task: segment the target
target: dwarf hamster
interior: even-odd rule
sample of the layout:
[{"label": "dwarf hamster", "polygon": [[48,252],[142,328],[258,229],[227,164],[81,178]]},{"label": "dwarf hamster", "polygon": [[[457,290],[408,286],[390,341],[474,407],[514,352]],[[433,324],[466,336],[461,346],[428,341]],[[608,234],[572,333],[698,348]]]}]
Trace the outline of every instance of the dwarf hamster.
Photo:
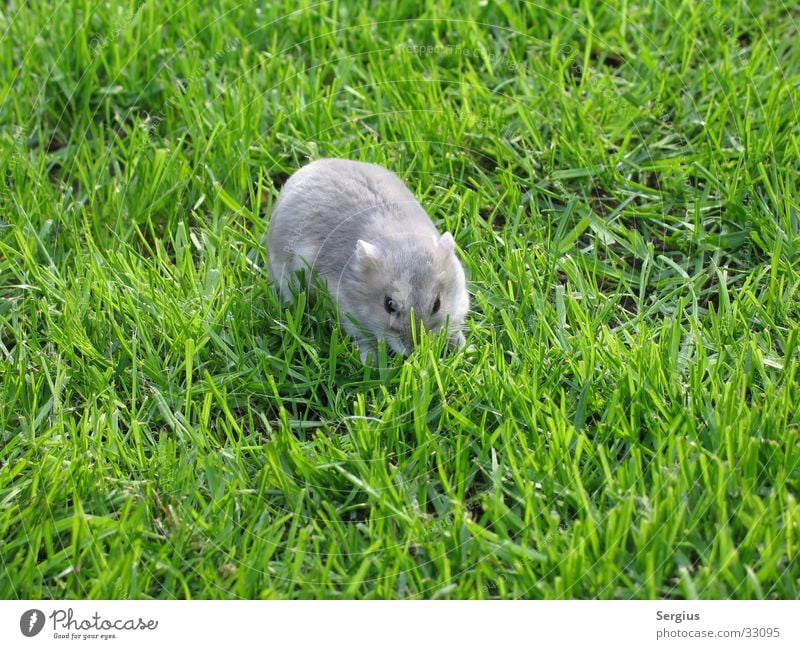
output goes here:
[{"label": "dwarf hamster", "polygon": [[315,161],[296,171],[286,182],[273,209],[267,237],[268,260],[271,275],[284,301],[293,301],[292,289],[302,289],[297,280],[297,272],[310,270],[323,281],[339,309],[343,326],[359,348],[362,362],[370,352],[375,361],[376,341],[383,338],[394,352],[409,356],[413,348],[412,309],[418,326],[434,331],[447,327],[451,345],[461,347],[466,343],[461,329],[469,307],[464,271],[455,253],[453,236],[448,232],[440,235],[421,205],[397,175],[378,165],[343,159],[328,158]]}]

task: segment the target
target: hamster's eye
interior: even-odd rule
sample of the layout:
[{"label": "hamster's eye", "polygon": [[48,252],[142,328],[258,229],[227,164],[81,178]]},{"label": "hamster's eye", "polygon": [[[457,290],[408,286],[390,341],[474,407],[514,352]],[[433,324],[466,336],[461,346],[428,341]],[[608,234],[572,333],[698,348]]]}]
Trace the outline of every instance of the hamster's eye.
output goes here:
[{"label": "hamster's eye", "polygon": [[384,307],[387,312],[391,314],[397,312],[397,304],[394,299],[389,296],[385,296],[384,303]]},{"label": "hamster's eye", "polygon": [[438,295],[433,304],[431,314],[435,314],[439,311],[441,304],[440,296],[439,298]]}]

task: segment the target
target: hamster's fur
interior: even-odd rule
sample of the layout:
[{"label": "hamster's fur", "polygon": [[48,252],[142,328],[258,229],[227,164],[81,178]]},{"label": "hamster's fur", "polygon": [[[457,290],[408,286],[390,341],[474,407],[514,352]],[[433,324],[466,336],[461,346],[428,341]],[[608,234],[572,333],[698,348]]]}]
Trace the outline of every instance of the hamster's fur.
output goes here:
[{"label": "hamster's fur", "polygon": [[297,283],[297,272],[310,269],[323,280],[338,306],[344,328],[357,344],[364,362],[370,352],[375,360],[375,342],[381,338],[397,353],[408,355],[413,347],[411,311],[415,314],[417,323],[432,331],[447,327],[451,344],[461,347],[466,342],[461,329],[469,307],[464,271],[454,251],[454,241],[450,232],[440,235],[424,210],[400,178],[380,165],[331,158],[318,160],[303,167],[291,176],[282,188],[272,213],[267,239],[270,273],[284,301],[291,303],[294,291],[304,288]]}]

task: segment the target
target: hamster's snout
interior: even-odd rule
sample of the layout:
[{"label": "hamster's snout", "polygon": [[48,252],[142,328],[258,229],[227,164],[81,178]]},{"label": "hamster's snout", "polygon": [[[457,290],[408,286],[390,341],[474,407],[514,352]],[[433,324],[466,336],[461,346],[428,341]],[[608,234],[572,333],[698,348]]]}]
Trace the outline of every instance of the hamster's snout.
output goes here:
[{"label": "hamster's snout", "polygon": [[416,316],[413,307],[409,313],[404,327],[399,331],[395,330],[387,339],[388,344],[395,352],[404,356],[410,356],[416,347],[415,336],[418,342],[421,335],[435,335],[443,326],[438,326],[429,322],[422,316]]},{"label": "hamster's snout", "polygon": [[401,334],[388,336],[387,339],[390,347],[398,354],[405,356],[410,356],[414,349],[414,342],[410,325],[409,325],[408,329],[403,331]]}]

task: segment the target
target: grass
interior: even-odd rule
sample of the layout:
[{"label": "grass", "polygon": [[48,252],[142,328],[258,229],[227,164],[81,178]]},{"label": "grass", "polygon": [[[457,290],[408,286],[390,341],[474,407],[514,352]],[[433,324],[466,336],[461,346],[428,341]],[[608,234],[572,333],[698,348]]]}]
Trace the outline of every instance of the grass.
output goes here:
[{"label": "grass", "polygon": [[[798,10],[782,2],[460,3],[270,2],[258,8],[234,2],[76,2],[6,4],[0,19],[0,597],[15,598],[796,598],[800,595],[800,414],[800,139]],[[280,185],[300,164],[326,155],[384,163],[404,177],[439,225],[455,233],[475,304],[467,325],[472,351],[447,353],[440,337],[427,337],[412,357],[363,368],[323,297],[282,310],[267,276],[259,244]]]}]

